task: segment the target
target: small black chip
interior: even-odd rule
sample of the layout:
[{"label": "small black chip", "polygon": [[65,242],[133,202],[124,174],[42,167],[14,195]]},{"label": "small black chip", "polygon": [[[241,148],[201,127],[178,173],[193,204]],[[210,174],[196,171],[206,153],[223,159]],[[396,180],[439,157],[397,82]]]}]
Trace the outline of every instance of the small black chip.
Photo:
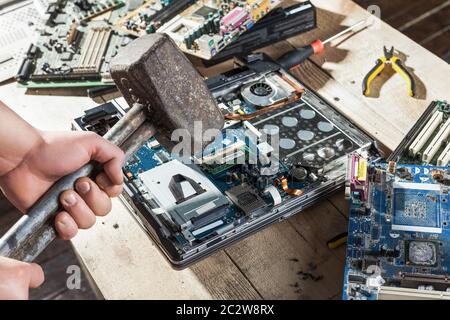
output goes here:
[{"label": "small black chip", "polygon": [[265,208],[267,205],[265,201],[256,193],[253,190],[249,185],[245,184],[241,184],[230,189],[225,192],[232,202],[238,207],[246,214],[251,214],[255,212],[260,209]]},{"label": "small black chip", "polygon": [[207,6],[203,6],[198,9],[198,10],[194,12],[194,16],[195,15],[205,18],[205,19],[208,18],[209,14],[212,13],[214,13],[213,14],[217,12],[217,9],[212,8]]}]

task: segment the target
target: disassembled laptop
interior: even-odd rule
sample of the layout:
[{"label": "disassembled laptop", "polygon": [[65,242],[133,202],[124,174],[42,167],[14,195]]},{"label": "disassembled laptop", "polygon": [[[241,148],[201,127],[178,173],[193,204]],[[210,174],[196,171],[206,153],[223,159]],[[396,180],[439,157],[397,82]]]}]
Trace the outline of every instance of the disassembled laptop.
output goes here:
[{"label": "disassembled laptop", "polygon": [[[183,267],[276,221],[284,219],[343,187],[345,181],[347,154],[356,151],[363,154],[374,148],[374,142],[326,102],[275,63],[261,54],[251,56],[251,60],[239,62],[239,67],[225,74],[207,79],[207,84],[227,120],[222,137],[206,148],[203,154],[195,155],[188,164],[165,151],[156,140],[149,140],[124,167],[126,191],[124,198],[142,223],[144,228],[159,245],[174,266]],[[83,117],[76,119],[75,129],[92,130],[102,134],[123,114],[123,106],[113,102],[88,111]],[[272,135],[279,137],[278,141],[271,140]]]}]

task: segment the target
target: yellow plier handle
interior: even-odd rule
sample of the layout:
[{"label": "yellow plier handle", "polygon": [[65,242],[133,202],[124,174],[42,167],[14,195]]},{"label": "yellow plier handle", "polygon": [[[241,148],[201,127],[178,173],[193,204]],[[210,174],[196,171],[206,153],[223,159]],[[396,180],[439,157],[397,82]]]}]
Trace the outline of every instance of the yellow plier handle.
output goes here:
[{"label": "yellow plier handle", "polygon": [[392,59],[391,57],[391,63],[394,70],[398,73],[407,81],[408,87],[408,92],[409,96],[414,97],[416,94],[416,84],[414,78],[404,65],[402,61],[397,57],[393,57]]},{"label": "yellow plier handle", "polygon": [[376,77],[382,72],[386,65],[386,64],[390,64],[394,70],[402,76],[406,81],[408,85],[408,92],[409,96],[414,97],[416,94],[416,85],[414,77],[412,75],[404,65],[402,61],[398,57],[394,55],[394,46],[389,51],[384,46],[384,52],[385,56],[377,60],[375,67],[373,67],[365,77],[363,81],[363,95],[369,96],[371,92],[371,84]]},{"label": "yellow plier handle", "polygon": [[373,67],[365,77],[363,81],[363,95],[368,96],[370,95],[371,91],[371,84],[376,77],[382,72],[386,65],[387,59],[388,58],[383,57],[378,59],[377,59],[375,67]]}]

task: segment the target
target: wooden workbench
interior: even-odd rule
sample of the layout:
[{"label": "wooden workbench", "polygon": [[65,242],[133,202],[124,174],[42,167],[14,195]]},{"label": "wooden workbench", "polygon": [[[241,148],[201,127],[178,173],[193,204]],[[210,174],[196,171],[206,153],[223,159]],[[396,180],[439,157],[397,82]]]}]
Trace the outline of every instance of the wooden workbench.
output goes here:
[{"label": "wooden workbench", "polygon": [[[101,295],[107,299],[207,299],[211,298],[252,299],[331,299],[340,297],[343,274],[344,247],[334,250],[327,249],[326,241],[339,233],[346,231],[347,205],[341,192],[287,220],[274,225],[226,249],[183,271],[176,271],[171,268],[157,248],[147,237],[120,201],[115,199],[111,214],[104,218],[99,218],[94,228],[80,232],[72,242],[81,261]],[[450,66],[446,63],[381,21],[377,21],[376,26],[335,42],[336,47],[327,49],[325,54],[314,58],[295,70],[296,75],[387,148],[393,150],[433,99],[450,99]],[[70,130],[70,120],[97,103],[85,97],[34,95],[27,94],[13,82],[0,87],[0,98],[34,126],[48,130]],[[318,7],[318,29],[264,50],[275,57],[295,46],[300,46],[317,38],[323,39],[370,14],[349,0],[314,0],[314,4]],[[384,46],[394,45],[402,54],[407,66],[412,69],[418,80],[418,98],[408,98],[405,82],[401,77],[387,71],[375,81],[377,97],[366,98],[361,95],[361,80],[381,54]],[[200,69],[206,76],[230,68],[229,62],[210,69]]]}]

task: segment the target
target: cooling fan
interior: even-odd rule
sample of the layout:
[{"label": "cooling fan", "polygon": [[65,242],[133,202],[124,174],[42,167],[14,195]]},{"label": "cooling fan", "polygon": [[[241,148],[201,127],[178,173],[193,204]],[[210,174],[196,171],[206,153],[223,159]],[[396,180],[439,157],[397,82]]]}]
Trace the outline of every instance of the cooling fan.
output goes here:
[{"label": "cooling fan", "polygon": [[255,107],[265,107],[290,98],[296,93],[296,89],[276,73],[270,73],[258,81],[249,83],[243,86],[241,90],[241,95],[245,102]]}]

